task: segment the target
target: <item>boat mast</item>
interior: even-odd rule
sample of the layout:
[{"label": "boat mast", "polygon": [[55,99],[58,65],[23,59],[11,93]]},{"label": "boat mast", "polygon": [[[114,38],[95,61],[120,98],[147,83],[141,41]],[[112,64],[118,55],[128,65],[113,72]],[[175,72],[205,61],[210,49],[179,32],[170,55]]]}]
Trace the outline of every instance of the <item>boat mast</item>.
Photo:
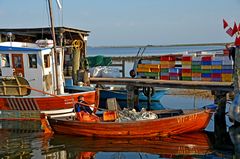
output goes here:
[{"label": "boat mast", "polygon": [[58,66],[57,58],[58,60],[57,55],[58,57],[57,53],[56,48],[56,43],[55,32],[54,25],[53,21],[54,23],[54,18],[52,12],[52,0],[48,0],[50,17],[51,27],[52,36],[53,40],[53,44],[54,58],[55,63],[54,61],[55,66],[54,64],[55,69],[55,73],[56,77],[55,76],[56,80],[56,86],[57,94],[61,93],[60,92],[58,82],[59,84],[58,79],[58,73],[57,64]]}]

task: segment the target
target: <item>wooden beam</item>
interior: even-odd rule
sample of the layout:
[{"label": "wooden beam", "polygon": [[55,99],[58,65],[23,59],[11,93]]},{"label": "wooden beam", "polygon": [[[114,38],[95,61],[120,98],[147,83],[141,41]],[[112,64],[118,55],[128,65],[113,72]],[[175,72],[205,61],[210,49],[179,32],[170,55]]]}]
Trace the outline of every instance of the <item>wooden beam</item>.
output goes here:
[{"label": "wooden beam", "polygon": [[119,85],[129,85],[141,87],[156,87],[173,88],[192,89],[212,90],[226,91],[228,92],[233,91],[233,87],[232,82],[218,82],[198,81],[184,81],[164,80],[148,79],[128,78],[90,78],[90,83],[95,84],[100,84]]}]

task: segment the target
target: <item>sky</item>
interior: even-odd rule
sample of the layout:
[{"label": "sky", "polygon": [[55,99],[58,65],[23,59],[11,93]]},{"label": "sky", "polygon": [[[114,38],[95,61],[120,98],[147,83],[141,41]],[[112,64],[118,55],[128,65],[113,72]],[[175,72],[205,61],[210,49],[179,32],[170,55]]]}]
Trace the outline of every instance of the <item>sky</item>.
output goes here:
[{"label": "sky", "polygon": [[[61,12],[58,8],[56,0],[53,0],[55,25],[60,26],[72,27],[90,31],[88,42],[88,46],[108,46],[131,45],[160,45],[181,44],[212,43],[231,42],[235,39],[228,36],[223,28],[223,17],[232,27],[235,22],[240,23],[240,0],[59,0],[62,4]],[[0,28],[43,27],[50,26],[47,4],[47,0],[0,0]]]}]

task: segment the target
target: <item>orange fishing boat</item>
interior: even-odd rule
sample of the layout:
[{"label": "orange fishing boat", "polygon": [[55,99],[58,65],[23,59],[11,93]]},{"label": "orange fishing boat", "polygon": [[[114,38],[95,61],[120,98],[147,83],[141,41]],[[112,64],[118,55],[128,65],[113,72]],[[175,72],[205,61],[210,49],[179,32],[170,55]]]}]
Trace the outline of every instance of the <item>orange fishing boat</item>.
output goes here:
[{"label": "orange fishing boat", "polygon": [[[96,106],[97,97],[95,91],[90,91],[71,93],[65,92],[64,89],[63,67],[62,56],[59,56],[58,73],[57,75],[53,64],[55,63],[54,58],[50,58],[53,54],[52,46],[40,47],[38,43],[9,42],[0,43],[0,72],[1,70],[0,79],[0,113],[0,120],[5,119],[9,120],[22,119],[35,119],[35,116],[29,116],[21,117],[20,113],[26,113],[27,111],[38,112],[49,114],[72,112],[73,110],[73,105],[76,103],[79,96],[83,96],[88,103]],[[9,112],[16,114],[9,116]],[[45,40],[46,43],[51,40]],[[59,53],[62,49],[58,49]],[[55,91],[58,90],[58,93]]]},{"label": "orange fishing boat", "polygon": [[[98,121],[92,122],[86,121],[82,121],[66,118],[54,118],[48,117],[49,123],[52,129],[55,133],[71,135],[75,135],[108,138],[137,138],[161,136],[167,136],[185,133],[187,132],[198,131],[204,130],[208,124],[210,120],[213,112],[209,109],[204,109],[202,110],[185,110],[179,115],[170,116],[166,117],[167,110],[150,111],[154,113],[159,117],[157,119],[153,119],[130,121],[120,121],[122,122],[114,121],[107,122],[105,121]],[[173,114],[171,109],[169,114]]]}]

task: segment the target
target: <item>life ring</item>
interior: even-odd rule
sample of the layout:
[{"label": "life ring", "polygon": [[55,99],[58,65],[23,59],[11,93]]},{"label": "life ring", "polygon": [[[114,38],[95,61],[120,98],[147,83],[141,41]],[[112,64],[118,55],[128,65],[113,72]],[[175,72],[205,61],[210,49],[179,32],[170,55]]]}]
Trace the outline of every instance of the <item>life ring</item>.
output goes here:
[{"label": "life ring", "polygon": [[147,98],[150,94],[151,98],[155,93],[155,91],[154,87],[143,87],[143,93]]}]

